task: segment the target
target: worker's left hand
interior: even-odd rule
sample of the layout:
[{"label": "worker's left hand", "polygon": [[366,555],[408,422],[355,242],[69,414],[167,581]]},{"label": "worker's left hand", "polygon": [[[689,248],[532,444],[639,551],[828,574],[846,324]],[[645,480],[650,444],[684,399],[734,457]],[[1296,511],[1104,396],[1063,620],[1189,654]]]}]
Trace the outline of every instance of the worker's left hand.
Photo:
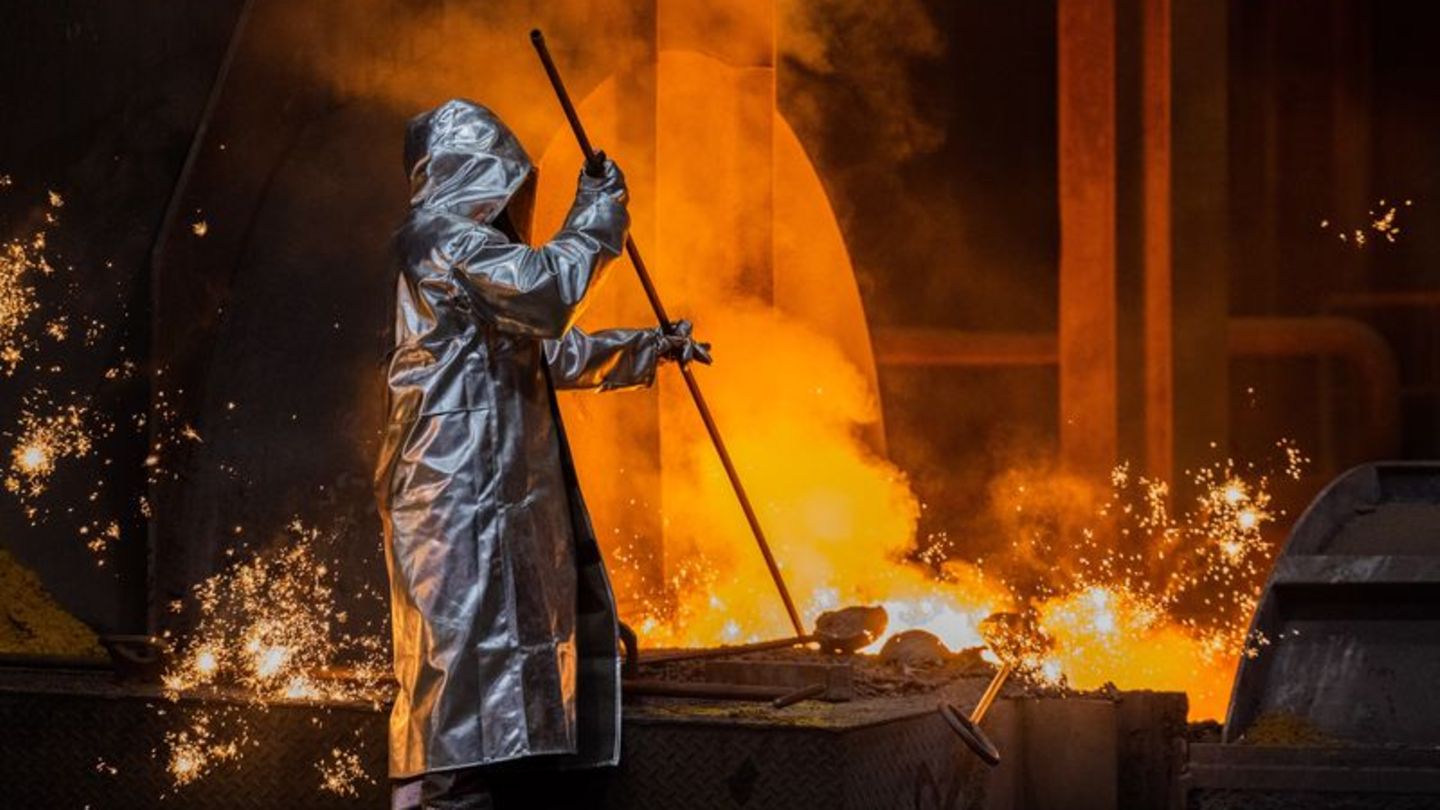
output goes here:
[{"label": "worker's left hand", "polygon": [[709,343],[696,341],[692,336],[693,327],[689,321],[681,319],[672,323],[668,332],[662,329],[656,329],[660,340],[660,359],[685,363],[695,361],[708,365],[712,363]]},{"label": "worker's left hand", "polygon": [[581,170],[578,183],[580,192],[595,192],[607,194],[622,204],[627,202],[628,194],[625,176],[616,163],[601,151],[596,153],[594,163],[599,170],[593,175],[588,164]]}]

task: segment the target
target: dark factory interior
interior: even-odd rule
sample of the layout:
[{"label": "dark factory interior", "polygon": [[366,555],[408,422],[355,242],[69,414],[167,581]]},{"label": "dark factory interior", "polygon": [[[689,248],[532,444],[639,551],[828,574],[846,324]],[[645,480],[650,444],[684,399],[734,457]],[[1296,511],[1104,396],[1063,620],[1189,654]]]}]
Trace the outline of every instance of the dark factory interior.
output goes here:
[{"label": "dark factory interior", "polygon": [[[390,539],[378,462],[392,441],[387,376],[397,354],[397,238],[418,194],[405,153],[407,122],[453,97],[475,101],[503,119],[535,165],[534,242],[568,224],[583,154],[530,37],[540,29],[591,139],[625,172],[631,235],[668,310],[713,346],[714,365],[680,361],[640,391],[557,393],[560,442],[608,570],[620,622],[621,755],[595,782],[499,770],[496,806],[650,808],[1424,808],[1440,797],[1440,226],[1440,6],[1418,0],[894,0],[564,0],[58,0],[0,6],[0,680],[0,789],[27,807],[379,807],[400,783],[385,738],[394,692]],[[653,327],[657,319],[630,257],[621,255],[587,297],[580,328]]]}]

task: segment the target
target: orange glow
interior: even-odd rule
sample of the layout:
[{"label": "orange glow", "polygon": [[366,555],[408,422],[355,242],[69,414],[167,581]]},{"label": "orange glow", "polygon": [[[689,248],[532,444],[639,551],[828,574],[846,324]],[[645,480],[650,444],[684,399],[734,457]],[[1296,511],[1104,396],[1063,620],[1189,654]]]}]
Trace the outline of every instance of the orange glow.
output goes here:
[{"label": "orange glow", "polygon": [[16,464],[21,472],[33,474],[48,470],[51,466],[50,456],[46,448],[42,445],[32,445],[19,448],[16,454]]},{"label": "orange glow", "polygon": [[202,649],[195,654],[194,665],[194,670],[197,675],[207,680],[215,674],[218,669],[219,664],[214,652],[209,649]]},{"label": "orange glow", "polygon": [[[979,644],[975,625],[1006,599],[1004,590],[973,569],[949,584],[904,558],[913,551],[919,507],[902,472],[883,458],[879,405],[866,325],[845,247],[821,183],[801,145],[749,73],[695,53],[661,52],[657,82],[654,194],[634,194],[635,231],[670,310],[697,323],[697,334],[717,347],[716,365],[696,371],[806,623],[826,609],[854,604],[885,604],[891,615],[891,631],[925,626],[956,647]],[[564,397],[564,407],[586,495],[611,561],[625,615],[650,645],[699,646],[779,637],[793,632],[714,451],[677,376],[665,373],[656,393]],[[553,230],[569,204],[579,152],[561,131],[543,157],[536,220],[537,237]],[[654,323],[628,267],[622,265],[596,294],[583,323],[587,328]],[[615,83],[607,82],[581,104],[581,113],[597,143],[621,143]],[[664,556],[660,581],[642,570],[657,553]],[[659,434],[649,453],[631,443],[648,432]],[[645,182],[640,167],[629,166],[632,183]],[[636,501],[645,492],[660,493],[658,503]],[[755,144],[749,135],[769,129],[771,137]]]},{"label": "orange glow", "polygon": [[[654,132],[621,125],[641,100],[621,97],[615,79],[599,84],[579,106],[593,141],[608,146],[631,174],[633,229],[672,317],[690,317],[700,338],[714,342],[716,364],[696,371],[807,627],[824,610],[856,604],[883,604],[890,616],[889,634],[913,628],[929,629],[953,649],[981,646],[979,623],[995,610],[1033,610],[1041,638],[1019,639],[1024,677],[1086,689],[1104,686],[1186,690],[1195,718],[1222,716],[1267,546],[1259,532],[1273,520],[1263,477],[1241,476],[1230,463],[1199,472],[1194,505],[1175,513],[1170,482],[1133,478],[1122,466],[1108,484],[1015,470],[992,486],[992,510],[1007,551],[983,564],[916,558],[919,505],[902,472],[886,460],[869,336],[845,245],[815,168],[754,72],[691,53],[661,51],[656,73]],[[601,396],[565,395],[562,403],[587,499],[611,568],[622,613],[648,646],[708,646],[782,637],[793,632],[733,494],[677,374],[664,371],[654,391]],[[534,232],[539,239],[554,231],[569,205],[580,154],[564,129],[543,153]],[[631,269],[623,259],[595,294],[581,325],[591,329],[655,323]],[[1204,621],[1181,617],[1201,592],[1221,595]],[[1296,474],[1304,456],[1284,443],[1287,473]]]},{"label": "orange glow", "polygon": [[1220,718],[1225,716],[1231,680],[1239,655],[1222,633],[1203,633],[1175,622],[1160,605],[1124,588],[1094,586],[1042,603],[1039,607],[1040,622],[1054,643],[1054,671],[1061,673],[1072,687],[1095,690],[1111,682],[1118,688],[1184,691],[1189,695],[1191,717]]},{"label": "orange glow", "polygon": [[[87,401],[81,401],[58,408],[43,391],[38,390],[26,397],[26,406],[19,419],[18,442],[11,452],[10,470],[4,481],[5,489],[19,496],[22,501],[32,501],[45,493],[61,459],[86,457],[91,453],[95,437],[108,433],[113,427],[103,417],[92,412]],[[33,507],[27,507],[27,513],[33,513]]]}]

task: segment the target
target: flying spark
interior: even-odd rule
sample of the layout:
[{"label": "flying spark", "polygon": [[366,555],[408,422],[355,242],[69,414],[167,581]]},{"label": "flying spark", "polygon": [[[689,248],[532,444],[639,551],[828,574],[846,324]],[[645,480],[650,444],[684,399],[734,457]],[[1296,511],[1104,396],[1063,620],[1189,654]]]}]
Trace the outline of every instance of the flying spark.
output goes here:
[{"label": "flying spark", "polygon": [[[372,628],[347,629],[347,612],[336,608],[332,568],[316,557],[322,534],[297,522],[290,526],[284,544],[247,558],[195,587],[193,601],[200,615],[194,629],[177,647],[162,681],[167,695],[175,700],[190,691],[221,689],[247,698],[249,707],[263,711],[276,702],[322,700],[380,705],[390,687],[387,639]],[[169,739],[172,780],[178,787],[203,776],[217,762],[240,757],[250,733],[250,714],[236,713],[222,717],[208,717],[201,727]],[[325,789],[334,791],[365,777],[358,758],[337,755],[318,765]]]}]

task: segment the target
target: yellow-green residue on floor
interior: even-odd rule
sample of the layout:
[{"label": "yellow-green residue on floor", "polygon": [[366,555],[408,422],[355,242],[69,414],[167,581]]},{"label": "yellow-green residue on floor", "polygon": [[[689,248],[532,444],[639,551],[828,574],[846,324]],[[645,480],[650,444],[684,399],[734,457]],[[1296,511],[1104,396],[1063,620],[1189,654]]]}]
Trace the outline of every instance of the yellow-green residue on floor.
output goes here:
[{"label": "yellow-green residue on floor", "polygon": [[96,635],[90,628],[60,607],[45,589],[36,575],[4,550],[0,550],[0,653],[16,654],[68,656],[103,659],[105,655]]}]

